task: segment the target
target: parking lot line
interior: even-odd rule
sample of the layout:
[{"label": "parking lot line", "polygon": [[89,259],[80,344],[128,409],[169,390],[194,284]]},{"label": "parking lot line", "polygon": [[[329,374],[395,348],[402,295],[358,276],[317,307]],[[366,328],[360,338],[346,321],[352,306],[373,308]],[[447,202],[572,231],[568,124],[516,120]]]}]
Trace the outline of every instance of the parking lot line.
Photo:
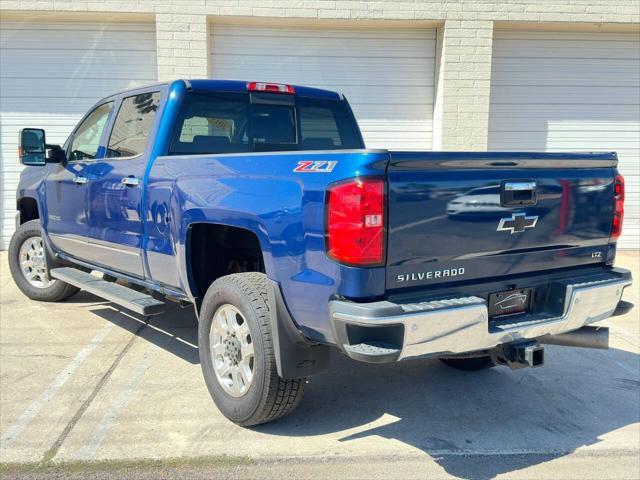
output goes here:
[{"label": "parking lot line", "polygon": [[0,438],[0,451],[7,450],[35,417],[50,400],[71,377],[78,368],[95,349],[107,336],[114,326],[114,323],[108,323],[95,335],[91,341],[80,350],[66,368],[59,373],[53,381],[39,397],[29,405],[19,417],[14,421]]},{"label": "parking lot line", "polygon": [[143,375],[150,366],[151,360],[150,346],[147,346],[143,354],[143,358],[131,372],[128,380],[112,403],[109,408],[100,421],[78,455],[78,459],[83,460],[92,460],[96,452],[107,435],[112,425],[118,418],[122,409],[127,403]]}]

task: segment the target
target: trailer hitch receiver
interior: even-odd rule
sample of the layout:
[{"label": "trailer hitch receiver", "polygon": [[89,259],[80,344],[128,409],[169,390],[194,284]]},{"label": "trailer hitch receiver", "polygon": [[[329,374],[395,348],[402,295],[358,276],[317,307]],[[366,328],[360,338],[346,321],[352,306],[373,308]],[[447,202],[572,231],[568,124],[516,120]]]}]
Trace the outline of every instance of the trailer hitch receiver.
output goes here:
[{"label": "trailer hitch receiver", "polygon": [[538,341],[530,341],[503,345],[502,347],[495,350],[492,354],[493,359],[495,364],[508,366],[512,369],[517,369],[529,367],[533,368],[542,366],[544,363],[544,347],[540,345]]}]

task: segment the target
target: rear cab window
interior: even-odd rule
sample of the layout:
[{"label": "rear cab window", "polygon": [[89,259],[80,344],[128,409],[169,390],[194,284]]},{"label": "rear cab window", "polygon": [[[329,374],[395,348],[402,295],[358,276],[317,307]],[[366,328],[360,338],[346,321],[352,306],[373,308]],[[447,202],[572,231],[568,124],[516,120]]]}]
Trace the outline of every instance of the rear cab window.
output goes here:
[{"label": "rear cab window", "polygon": [[277,94],[264,94],[251,98],[249,93],[188,93],[182,105],[176,123],[169,151],[169,155],[200,154],[214,154],[273,151],[353,149],[364,148],[356,122],[346,101],[306,97],[295,97]]}]

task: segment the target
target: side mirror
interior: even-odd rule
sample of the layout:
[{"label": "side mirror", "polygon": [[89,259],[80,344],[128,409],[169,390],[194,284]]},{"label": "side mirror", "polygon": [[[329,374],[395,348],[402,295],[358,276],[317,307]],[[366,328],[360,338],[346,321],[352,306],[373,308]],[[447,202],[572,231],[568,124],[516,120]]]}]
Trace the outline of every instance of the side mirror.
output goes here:
[{"label": "side mirror", "polygon": [[19,131],[19,146],[18,150],[20,162],[24,165],[31,165],[40,166],[46,164],[46,152],[45,131],[42,129],[30,128],[26,128]]},{"label": "side mirror", "polygon": [[31,128],[20,129],[19,138],[19,156],[20,162],[24,165],[41,166],[47,163],[59,163],[65,161],[65,151],[58,145],[46,144],[45,132],[43,129]]}]

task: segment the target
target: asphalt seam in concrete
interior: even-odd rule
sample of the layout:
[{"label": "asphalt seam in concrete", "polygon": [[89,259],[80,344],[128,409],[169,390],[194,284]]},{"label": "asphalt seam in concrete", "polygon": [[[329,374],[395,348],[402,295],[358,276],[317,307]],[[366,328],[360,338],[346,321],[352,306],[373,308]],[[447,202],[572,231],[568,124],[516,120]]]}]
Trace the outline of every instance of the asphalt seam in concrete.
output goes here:
[{"label": "asphalt seam in concrete", "polygon": [[64,429],[53,444],[44,454],[42,459],[42,463],[47,463],[54,459],[58,452],[62,444],[89,407],[98,394],[105,385],[119,364],[126,354],[132,347],[142,330],[149,324],[145,322],[137,328],[125,346],[116,357],[111,365],[96,385],[91,393],[78,409],[74,415],[67,424]]},{"label": "asphalt seam in concrete", "polygon": [[151,349],[148,347],[144,354],[143,358],[130,373],[129,378],[109,407],[87,441],[84,445],[78,457],[82,460],[90,460],[94,458],[96,453],[113,424],[119,416],[122,409],[128,402],[130,397],[143,375],[150,366],[151,355],[146,353]]}]

